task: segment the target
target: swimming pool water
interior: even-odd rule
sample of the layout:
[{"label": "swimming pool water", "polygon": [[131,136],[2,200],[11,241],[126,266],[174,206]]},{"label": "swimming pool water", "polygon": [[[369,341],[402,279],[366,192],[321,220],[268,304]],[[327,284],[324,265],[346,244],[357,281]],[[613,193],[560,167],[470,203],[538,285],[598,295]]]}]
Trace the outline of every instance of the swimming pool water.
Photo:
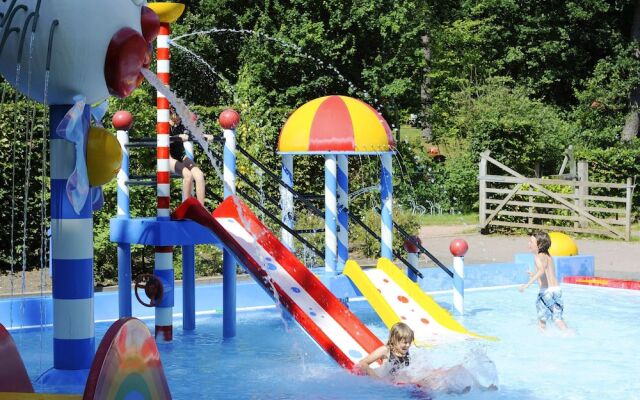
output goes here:
[{"label": "swimming pool water", "polygon": [[[466,316],[460,321],[473,332],[500,337],[498,342],[470,342],[433,349],[412,349],[413,360],[428,361],[434,366],[455,365],[472,351],[483,351],[496,363],[499,379],[499,390],[495,392],[472,392],[462,396],[442,395],[437,398],[477,399],[640,399],[640,293],[632,291],[583,287],[564,285],[565,321],[575,331],[575,335],[565,334],[552,327],[542,334],[537,328],[535,309],[536,290],[531,289],[521,295],[515,288],[466,292],[465,301]],[[199,317],[196,331],[184,333],[177,320],[174,329],[174,343],[159,345],[163,364],[174,399],[214,398],[220,399],[406,399],[421,397],[410,387],[396,387],[364,377],[351,375],[335,364],[294,322],[283,320],[278,312],[274,308],[265,310],[238,312],[237,337],[226,341],[222,337],[222,316],[218,314]],[[12,331],[32,380],[52,364],[51,343],[52,329],[37,329],[25,332]],[[366,302],[351,302],[350,307],[376,335],[386,340],[387,330]],[[450,308],[451,294],[440,294],[433,297],[442,305]],[[97,341],[105,333],[108,323],[96,324]]]}]

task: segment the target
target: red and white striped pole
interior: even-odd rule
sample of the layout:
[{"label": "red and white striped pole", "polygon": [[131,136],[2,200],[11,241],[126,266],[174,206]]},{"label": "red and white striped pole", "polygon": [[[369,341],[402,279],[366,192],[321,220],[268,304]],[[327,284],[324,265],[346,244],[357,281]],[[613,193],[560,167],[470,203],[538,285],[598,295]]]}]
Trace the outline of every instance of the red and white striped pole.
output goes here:
[{"label": "red and white striped pole", "polygon": [[[170,105],[168,99],[158,91],[157,94],[157,220],[170,220],[170,168],[169,157],[170,127],[169,123],[170,113]],[[160,339],[166,341],[172,341],[173,285],[174,281],[173,260],[173,246],[155,246],[155,266],[154,273],[162,282],[165,289],[165,297],[155,309],[155,334],[157,341],[160,334]],[[157,43],[157,75],[161,82],[168,87],[170,82],[170,53],[169,46],[170,26],[168,22],[161,22]]]}]

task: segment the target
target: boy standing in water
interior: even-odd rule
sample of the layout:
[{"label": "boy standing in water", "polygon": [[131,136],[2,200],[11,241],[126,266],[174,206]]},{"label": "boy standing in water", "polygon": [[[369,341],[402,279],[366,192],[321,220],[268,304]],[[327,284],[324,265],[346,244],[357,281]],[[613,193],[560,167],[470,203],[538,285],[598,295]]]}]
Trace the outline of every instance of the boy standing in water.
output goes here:
[{"label": "boy standing in water", "polygon": [[522,292],[534,282],[537,280],[540,288],[536,303],[537,312],[540,328],[545,329],[546,325],[546,321],[552,319],[558,327],[563,330],[568,327],[563,320],[563,310],[562,291],[557,281],[556,272],[553,260],[548,251],[551,244],[550,236],[544,232],[537,232],[529,238],[529,249],[535,253],[535,273],[528,272],[531,277],[527,283],[520,286],[519,290]]}]

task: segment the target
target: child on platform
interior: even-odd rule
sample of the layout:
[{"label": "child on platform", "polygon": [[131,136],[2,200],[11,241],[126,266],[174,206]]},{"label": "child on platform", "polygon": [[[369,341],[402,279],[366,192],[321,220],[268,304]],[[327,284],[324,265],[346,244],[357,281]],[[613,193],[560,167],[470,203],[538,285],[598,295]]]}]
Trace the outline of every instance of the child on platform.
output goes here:
[{"label": "child on platform", "polygon": [[[469,392],[474,386],[486,390],[497,390],[497,375],[495,371],[495,365],[485,355],[483,360],[474,360],[479,365],[492,371],[485,371],[485,375],[492,375],[491,382],[485,385],[481,384],[471,371],[465,365],[458,365],[448,368],[438,368],[419,371],[411,371],[409,367],[411,366],[409,351],[414,338],[414,332],[406,323],[398,322],[392,326],[387,343],[372,352],[358,363],[357,367],[368,375],[378,379],[384,379],[399,384],[413,384],[428,392],[439,392],[460,394]],[[382,365],[376,369],[371,368],[371,364],[382,360]]]},{"label": "child on platform", "polygon": [[[205,199],[205,179],[203,173],[194,160],[187,156],[183,142],[191,140],[188,132],[182,124],[182,120],[173,107],[170,111],[170,169],[172,173],[176,173],[182,176],[183,180],[182,189],[183,195],[183,199],[190,198],[193,186],[195,180],[195,187],[196,197],[204,207]],[[206,140],[212,140],[212,135],[204,135]],[[197,117],[193,114],[194,121]]]},{"label": "child on platform", "polygon": [[562,291],[557,281],[555,266],[553,260],[548,251],[551,245],[551,240],[549,236],[546,232],[535,232],[529,239],[529,249],[535,253],[535,273],[529,272],[530,279],[527,283],[520,286],[519,290],[522,292],[534,282],[538,282],[540,290],[538,294],[536,303],[537,313],[540,329],[546,329],[546,320],[553,320],[559,329],[563,330],[568,328],[563,319],[563,308]]}]

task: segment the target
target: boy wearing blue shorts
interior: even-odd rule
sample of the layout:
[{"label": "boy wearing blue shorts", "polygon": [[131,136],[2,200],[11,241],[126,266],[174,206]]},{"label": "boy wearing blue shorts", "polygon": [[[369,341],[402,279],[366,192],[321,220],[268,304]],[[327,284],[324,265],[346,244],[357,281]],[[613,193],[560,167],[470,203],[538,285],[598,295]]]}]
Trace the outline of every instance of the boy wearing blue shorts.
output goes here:
[{"label": "boy wearing blue shorts", "polygon": [[537,232],[529,238],[529,249],[535,253],[535,273],[529,272],[530,279],[527,283],[520,286],[519,290],[522,292],[534,282],[538,281],[540,291],[537,297],[536,305],[539,324],[542,329],[546,329],[546,321],[553,320],[558,327],[563,330],[568,328],[563,319],[563,308],[562,291],[557,281],[555,266],[553,260],[548,251],[551,244],[550,236],[544,232]]}]

